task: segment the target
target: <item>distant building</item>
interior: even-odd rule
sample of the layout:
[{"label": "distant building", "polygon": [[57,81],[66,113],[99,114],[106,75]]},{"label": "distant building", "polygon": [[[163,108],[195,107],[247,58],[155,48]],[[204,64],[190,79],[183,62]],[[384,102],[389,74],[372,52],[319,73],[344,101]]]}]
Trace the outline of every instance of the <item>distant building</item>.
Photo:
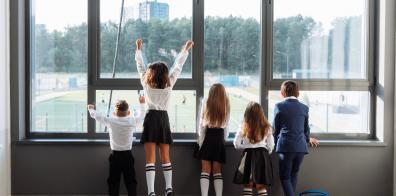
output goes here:
[{"label": "distant building", "polygon": [[154,19],[161,20],[169,20],[169,5],[166,3],[157,2],[157,0],[151,1],[145,0],[147,1],[139,3],[139,18],[142,20],[147,22]]}]

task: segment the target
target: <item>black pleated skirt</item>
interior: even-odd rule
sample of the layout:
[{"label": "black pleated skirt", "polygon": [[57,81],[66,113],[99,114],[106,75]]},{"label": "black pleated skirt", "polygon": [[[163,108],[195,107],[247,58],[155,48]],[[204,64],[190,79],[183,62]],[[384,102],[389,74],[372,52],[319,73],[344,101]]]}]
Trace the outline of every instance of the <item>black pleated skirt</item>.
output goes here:
[{"label": "black pleated skirt", "polygon": [[172,144],[173,142],[169,121],[169,119],[167,111],[153,110],[149,110],[146,115],[143,124],[143,130],[141,138],[140,143],[153,142],[159,144],[159,143],[166,144]]},{"label": "black pleated skirt", "polygon": [[268,150],[265,148],[249,148],[244,150],[243,154],[237,168],[234,176],[234,180],[233,180],[235,184],[248,184],[252,182],[256,184],[261,184],[269,186],[273,183],[273,173],[271,159]]},{"label": "black pleated skirt", "polygon": [[222,128],[206,128],[206,132],[204,140],[196,155],[196,158],[200,160],[213,161],[219,162],[224,164],[226,161],[225,145],[224,134],[224,129]]}]

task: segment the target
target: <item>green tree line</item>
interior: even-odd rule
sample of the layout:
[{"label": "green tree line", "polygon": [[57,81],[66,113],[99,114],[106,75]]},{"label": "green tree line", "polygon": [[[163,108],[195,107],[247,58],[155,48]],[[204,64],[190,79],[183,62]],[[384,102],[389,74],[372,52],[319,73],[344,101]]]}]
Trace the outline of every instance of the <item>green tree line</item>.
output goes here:
[{"label": "green tree line", "polygon": [[[205,40],[204,52],[205,70],[221,72],[227,74],[230,70],[242,73],[257,73],[260,62],[260,44],[261,30],[259,22],[252,18],[230,17],[206,17],[204,26]],[[144,22],[140,20],[129,20],[122,24],[122,28],[117,63],[117,73],[136,71],[134,59],[135,43],[136,38],[142,38],[144,42],[144,52],[146,61],[151,62],[161,60],[171,65],[176,54],[187,39],[191,39],[192,31],[191,18],[180,18],[169,21],[154,20],[149,22]],[[36,72],[86,72],[88,59],[88,41],[87,24],[68,27],[61,31],[50,31],[43,25],[35,25],[34,46],[35,68]],[[310,37],[317,23],[312,17],[294,16],[278,19],[274,23],[274,37],[273,44],[274,56],[273,63],[275,72],[284,72],[288,69],[297,69],[301,67],[301,45],[304,40]],[[118,24],[111,22],[101,23],[100,30],[100,68],[102,73],[108,73],[112,71]],[[191,71],[191,54],[185,65],[186,72]],[[337,19],[335,23],[347,23],[350,18]],[[291,67],[286,68],[286,59]],[[332,36],[331,32],[326,36]],[[284,58],[287,52],[288,58]]]}]

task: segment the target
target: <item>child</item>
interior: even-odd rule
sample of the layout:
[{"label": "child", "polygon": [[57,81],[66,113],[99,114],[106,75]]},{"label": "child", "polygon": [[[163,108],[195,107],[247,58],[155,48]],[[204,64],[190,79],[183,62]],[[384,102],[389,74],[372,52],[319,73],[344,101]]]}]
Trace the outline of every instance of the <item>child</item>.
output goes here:
[{"label": "child", "polygon": [[274,140],[271,129],[271,126],[264,115],[263,109],[260,104],[254,102],[250,102],[247,107],[244,114],[244,120],[242,124],[241,129],[236,135],[234,142],[235,149],[244,149],[243,155],[234,177],[234,183],[244,185],[243,195],[249,196],[253,194],[252,190],[255,186],[259,196],[263,196],[268,195],[266,187],[272,184],[273,177],[272,166],[270,155],[274,147]]},{"label": "child", "polygon": [[276,152],[278,153],[279,161],[280,179],[285,196],[294,196],[297,182],[297,177],[299,169],[304,157],[308,152],[307,142],[313,146],[317,146],[319,142],[315,139],[310,137],[310,130],[308,118],[309,108],[305,105],[299,102],[297,98],[299,95],[299,88],[297,82],[288,80],[282,83],[281,88],[281,95],[284,97],[284,101],[276,104],[274,110],[274,121],[273,125],[276,148]]},{"label": "child", "polygon": [[[221,164],[224,164],[226,160],[225,149],[225,140],[228,136],[228,127],[227,129],[230,113],[230,106],[228,97],[224,86],[220,84],[215,84],[210,88],[207,100],[202,101],[198,127],[199,133],[198,143],[200,148],[197,153],[196,157],[201,160],[202,166],[200,182],[202,196],[207,196],[208,194],[210,173],[213,171],[214,183],[216,196],[222,196],[223,182],[221,171]],[[212,163],[213,165],[213,170],[212,169]]]},{"label": "child", "polygon": [[155,155],[156,145],[159,145],[160,151],[160,160],[162,164],[166,185],[165,195],[169,196],[173,195],[172,182],[172,168],[169,153],[169,146],[172,142],[171,133],[167,109],[172,89],[177,79],[180,75],[184,64],[189,54],[188,50],[193,47],[193,41],[187,41],[182,50],[176,59],[171,71],[169,71],[168,66],[163,62],[155,62],[150,64],[146,71],[142,55],[142,47],[143,43],[141,39],[139,39],[135,42],[137,47],[135,57],[137,68],[147,101],[148,111],[144,120],[143,127],[143,132],[141,137],[141,141],[144,145],[146,156],[146,176],[148,192],[148,196],[155,196],[154,186],[155,176]]},{"label": "child", "polygon": [[110,145],[112,152],[109,158],[110,166],[110,173],[107,181],[109,189],[109,195],[119,195],[120,177],[122,173],[129,196],[137,196],[136,187],[137,183],[135,178],[134,159],[131,151],[133,139],[133,133],[137,126],[142,121],[142,117],[144,114],[144,103],[145,101],[143,96],[139,97],[140,107],[140,111],[135,117],[130,115],[128,103],[124,100],[120,100],[116,103],[114,112],[112,117],[104,117],[99,114],[98,115],[94,109],[95,105],[88,105],[90,116],[100,123],[101,123],[110,128],[109,133]]}]

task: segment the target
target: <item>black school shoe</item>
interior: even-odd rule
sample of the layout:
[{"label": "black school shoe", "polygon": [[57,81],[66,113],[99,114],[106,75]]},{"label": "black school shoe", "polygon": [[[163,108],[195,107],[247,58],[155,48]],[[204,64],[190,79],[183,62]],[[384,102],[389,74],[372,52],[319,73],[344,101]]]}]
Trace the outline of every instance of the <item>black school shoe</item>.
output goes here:
[{"label": "black school shoe", "polygon": [[173,189],[172,188],[168,188],[167,190],[166,188],[165,195],[168,196],[173,196]]},{"label": "black school shoe", "polygon": [[157,195],[153,192],[151,192],[151,194],[150,192],[148,196],[155,196]]}]

